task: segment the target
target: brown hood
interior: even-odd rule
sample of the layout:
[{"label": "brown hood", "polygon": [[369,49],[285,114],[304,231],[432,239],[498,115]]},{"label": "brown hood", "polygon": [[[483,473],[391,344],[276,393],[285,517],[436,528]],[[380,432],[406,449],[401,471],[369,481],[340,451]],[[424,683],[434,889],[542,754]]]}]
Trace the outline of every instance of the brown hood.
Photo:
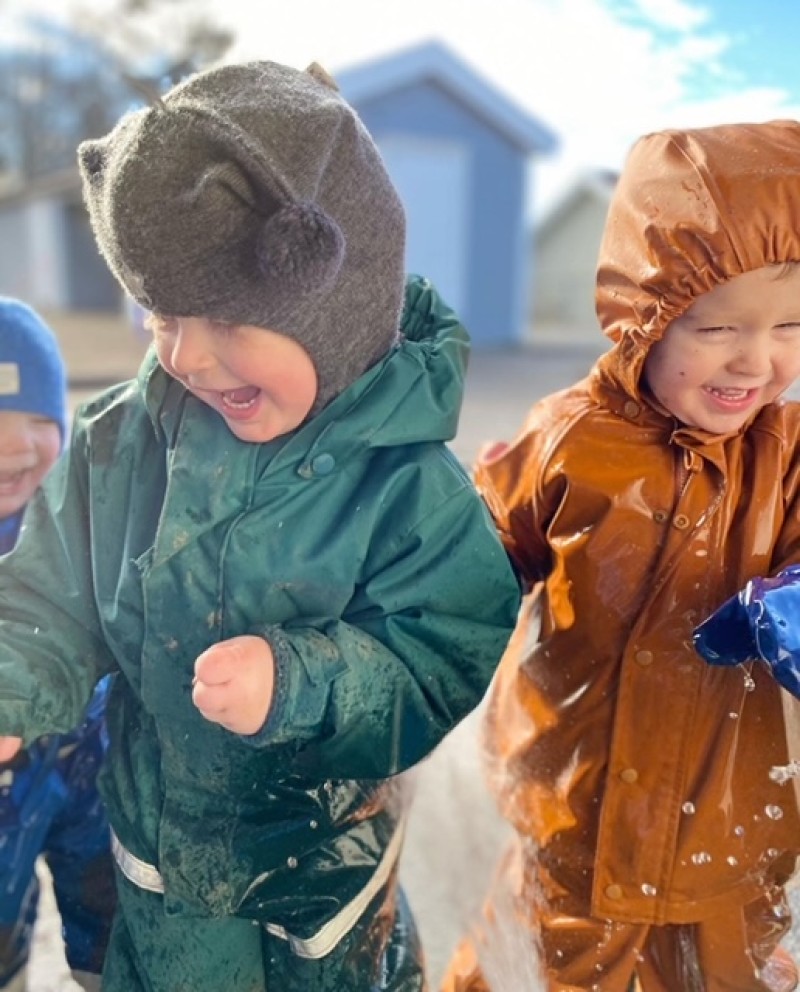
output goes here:
[{"label": "brown hood", "polygon": [[800,123],[787,120],[756,124],[739,124],[692,130],[669,130],[644,136],[633,146],[611,202],[597,264],[596,307],[602,329],[616,344],[599,362],[599,373],[614,380],[627,393],[637,398],[641,368],[650,345],[661,337],[668,323],[685,312],[697,297],[728,279],[759,267],[800,259]]}]

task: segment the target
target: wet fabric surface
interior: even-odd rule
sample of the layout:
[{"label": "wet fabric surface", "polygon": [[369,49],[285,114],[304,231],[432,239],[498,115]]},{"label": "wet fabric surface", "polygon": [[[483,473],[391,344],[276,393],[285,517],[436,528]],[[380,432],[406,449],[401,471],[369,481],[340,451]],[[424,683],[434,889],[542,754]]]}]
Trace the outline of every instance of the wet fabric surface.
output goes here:
[{"label": "wet fabric surface", "polygon": [[105,753],[105,735],[102,723],[107,687],[101,684],[80,727],[73,732],[40,740],[0,769],[0,942],[0,984],[4,984],[27,962],[39,898],[39,884],[35,870],[36,859],[43,854],[51,873],[61,915],[66,957],[73,969],[100,974],[116,901],[106,813],[97,790],[96,778]]},{"label": "wet fabric surface", "polygon": [[[772,955],[790,927],[791,917],[783,890],[778,885],[759,899],[743,907],[735,907],[695,924],[655,926],[591,918],[587,905],[557,885],[515,841],[506,854],[488,904],[485,921],[476,925],[475,933],[458,947],[442,983],[441,992],[497,992],[526,984],[536,992],[579,992],[590,989],[600,992],[628,992],[635,974],[641,992],[790,992],[794,985],[786,982],[786,975],[797,977],[790,958],[779,966],[783,977],[771,982],[765,976],[778,971],[777,962],[765,972]],[[513,890],[508,887],[511,878],[517,881]]]},{"label": "wet fabric surface", "polygon": [[187,920],[165,916],[163,898],[133,887],[120,877],[121,911],[114,928],[112,953],[102,981],[105,992],[237,992],[425,992],[419,941],[402,894],[397,900],[394,881],[377,896],[357,925],[330,955],[319,961],[303,960],[292,953],[286,942],[265,932],[259,925],[243,920]]}]

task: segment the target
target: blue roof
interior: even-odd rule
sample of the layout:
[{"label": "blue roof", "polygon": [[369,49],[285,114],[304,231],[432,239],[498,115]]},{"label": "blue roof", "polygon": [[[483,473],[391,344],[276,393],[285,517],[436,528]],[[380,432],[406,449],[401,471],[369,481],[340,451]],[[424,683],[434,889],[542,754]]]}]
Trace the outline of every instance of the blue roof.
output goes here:
[{"label": "blue roof", "polygon": [[525,153],[551,153],[558,148],[558,140],[554,132],[523,110],[453,54],[451,50],[437,41],[431,41],[337,71],[334,76],[344,96],[354,105],[378,98],[392,91],[410,84],[425,81],[438,85],[454,99],[465,105],[477,116]]}]

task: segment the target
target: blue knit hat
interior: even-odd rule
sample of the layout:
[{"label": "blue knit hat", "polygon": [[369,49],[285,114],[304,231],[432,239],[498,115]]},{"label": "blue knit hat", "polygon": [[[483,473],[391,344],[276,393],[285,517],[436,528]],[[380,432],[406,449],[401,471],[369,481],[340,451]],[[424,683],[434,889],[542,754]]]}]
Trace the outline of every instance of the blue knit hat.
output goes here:
[{"label": "blue knit hat", "polygon": [[56,337],[50,329],[30,307],[15,299],[0,297],[0,410],[30,413],[50,418],[58,424],[63,442],[66,430],[66,374]]}]

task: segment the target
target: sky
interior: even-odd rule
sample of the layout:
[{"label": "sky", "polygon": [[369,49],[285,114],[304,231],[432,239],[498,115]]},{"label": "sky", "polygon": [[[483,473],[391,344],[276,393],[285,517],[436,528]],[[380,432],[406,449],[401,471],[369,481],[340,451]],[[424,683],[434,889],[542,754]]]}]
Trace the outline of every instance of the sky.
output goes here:
[{"label": "sky", "polygon": [[472,0],[294,0],[283,9],[270,2],[268,14],[260,15],[251,0],[224,0],[227,12],[246,27],[235,49],[236,57],[267,57],[301,66],[315,59],[332,70],[426,39],[437,38],[514,102],[557,134],[561,146],[556,154],[533,164],[532,212],[544,212],[584,171],[596,168],[620,169],[629,146],[640,134],[670,126],[699,126],[726,122],[800,116],[800,63],[797,57],[797,39],[800,35],[800,5],[794,0]]},{"label": "sky", "polygon": [[[337,0],[205,0],[206,8],[238,34],[229,58],[267,58],[302,67],[315,60],[333,72],[424,40],[437,39],[518,106],[556,134],[560,144],[557,153],[531,163],[531,214],[544,213],[583,173],[594,168],[619,169],[632,142],[641,134],[668,126],[699,126],[726,122],[800,116],[800,72],[795,41],[800,35],[800,3],[792,0]],[[0,0],[0,12],[47,7],[64,11],[64,0]]]}]

